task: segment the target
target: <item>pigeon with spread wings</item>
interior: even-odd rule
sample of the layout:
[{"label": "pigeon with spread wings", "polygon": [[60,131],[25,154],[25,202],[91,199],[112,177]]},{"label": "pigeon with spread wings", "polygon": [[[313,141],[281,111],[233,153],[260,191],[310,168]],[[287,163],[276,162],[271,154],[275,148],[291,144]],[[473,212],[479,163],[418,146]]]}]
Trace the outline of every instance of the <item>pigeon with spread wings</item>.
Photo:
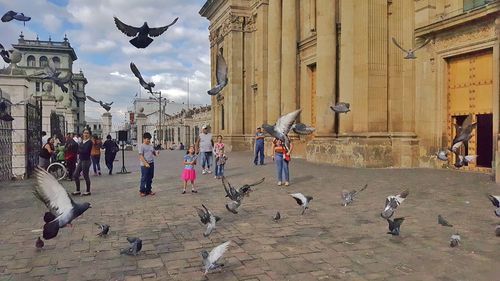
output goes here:
[{"label": "pigeon with spread wings", "polygon": [[263,124],[262,127],[267,133],[276,138],[284,142],[285,149],[290,152],[290,142],[288,134],[293,124],[301,112],[301,108],[294,111],[284,115],[280,117],[274,125]]},{"label": "pigeon with spread wings", "polygon": [[99,100],[99,101],[95,99],[88,95],[86,97],[91,101],[99,104],[107,111],[109,111],[111,108],[111,104],[112,106],[113,102],[109,103],[105,103]]},{"label": "pigeon with spread wings", "polygon": [[208,253],[205,249],[201,253],[203,260],[204,268],[205,270],[204,275],[205,275],[211,270],[217,269],[222,267],[225,265],[223,264],[217,263],[217,262],[224,254],[227,250],[230,243],[230,241],[228,241],[216,247]]},{"label": "pigeon with spread wings", "polygon": [[73,73],[69,72],[65,76],[61,78],[60,76],[61,72],[57,70],[53,63],[49,63],[44,69],[43,72],[45,75],[44,79],[47,79],[53,81],[53,83],[60,87],[63,92],[66,93],[68,92],[68,88],[64,85],[72,82],[72,74]]},{"label": "pigeon with spread wings", "polygon": [[173,22],[168,25],[162,27],[154,28],[150,28],[146,22],[140,27],[136,27],[125,24],[116,17],[114,17],[114,21],[116,26],[121,32],[130,37],[135,37],[129,41],[131,44],[137,48],[145,48],[149,46],[153,41],[149,36],[153,37],[157,37],[164,33],[170,27],[176,23],[178,19],[178,17],[173,20]]},{"label": "pigeon with spread wings", "polygon": [[216,71],[216,75],[217,85],[206,93],[210,95],[216,95],[227,85],[228,81],[228,68],[225,60],[221,52],[217,54]]},{"label": "pigeon with spread wings", "polygon": [[416,59],[415,52],[416,51],[422,48],[432,41],[430,40],[432,39],[428,39],[418,46],[416,48],[407,50],[402,47],[397,41],[393,36],[392,41],[399,49],[406,53],[404,59]]},{"label": "pigeon with spread wings", "polygon": [[140,72],[136,66],[132,61],[130,64],[130,67],[135,76],[136,76],[139,80],[140,85],[147,90],[152,94],[153,94],[153,91],[152,91],[155,86],[155,83],[151,82],[146,82],[143,78]]},{"label": "pigeon with spread wings", "polygon": [[31,20],[31,17],[25,16],[24,13],[18,13],[14,11],[8,11],[1,17],[1,21],[4,22],[9,22],[15,19],[15,20],[22,21],[23,23],[24,26],[26,22],[27,21]]}]

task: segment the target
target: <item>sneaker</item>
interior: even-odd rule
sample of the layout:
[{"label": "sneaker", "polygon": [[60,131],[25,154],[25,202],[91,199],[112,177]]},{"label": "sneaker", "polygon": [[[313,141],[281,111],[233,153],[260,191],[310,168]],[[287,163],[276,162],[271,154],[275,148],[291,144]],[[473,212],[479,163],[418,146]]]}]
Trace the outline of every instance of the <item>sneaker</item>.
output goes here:
[{"label": "sneaker", "polygon": [[289,182],[285,182],[285,186],[289,186]]},{"label": "sneaker", "polygon": [[198,191],[196,190],[191,190],[192,193],[198,193]]},{"label": "sneaker", "polygon": [[208,169],[207,171],[210,175],[212,172],[212,171]]},{"label": "sneaker", "polygon": [[214,179],[218,179],[219,177],[218,176],[214,176]]},{"label": "sneaker", "polygon": [[183,189],[182,194],[185,194],[186,192],[186,190],[184,190]]},{"label": "sneaker", "polygon": [[99,170],[98,174],[100,177],[102,175],[100,171]]},{"label": "sneaker", "polygon": [[150,192],[146,194],[149,195],[154,196],[155,194],[155,192]]},{"label": "sneaker", "polygon": [[140,192],[140,196],[143,197],[147,196],[147,194],[142,192]]},{"label": "sneaker", "polygon": [[71,193],[73,195],[81,195],[81,192],[80,191],[76,191]]},{"label": "sneaker", "polygon": [[91,194],[91,192],[85,192],[81,195],[84,196],[90,196]]},{"label": "sneaker", "polygon": [[278,181],[277,185],[280,186],[282,185],[282,182],[280,181]]},{"label": "sneaker", "polygon": [[204,168],[202,171],[202,174],[206,174],[207,172]]}]

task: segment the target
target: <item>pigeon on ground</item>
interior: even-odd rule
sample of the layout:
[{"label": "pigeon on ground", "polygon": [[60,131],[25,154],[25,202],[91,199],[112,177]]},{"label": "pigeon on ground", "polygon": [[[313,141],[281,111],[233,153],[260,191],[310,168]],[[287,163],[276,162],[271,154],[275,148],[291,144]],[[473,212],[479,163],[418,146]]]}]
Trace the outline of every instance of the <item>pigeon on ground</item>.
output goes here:
[{"label": "pigeon on ground", "polygon": [[395,236],[399,236],[400,232],[400,229],[401,225],[405,219],[405,217],[399,217],[401,218],[396,218],[393,220],[387,219],[389,230],[390,231],[386,233]]},{"label": "pigeon on ground", "polygon": [[405,191],[393,196],[392,195],[387,197],[386,200],[385,207],[381,214],[382,218],[389,219],[394,213],[394,212],[397,208],[405,199],[409,194],[409,190],[405,190]]},{"label": "pigeon on ground", "polygon": [[23,23],[24,26],[25,24],[25,22],[31,20],[31,17],[28,17],[23,14],[24,13],[19,13],[12,11],[8,11],[1,17],[1,21],[4,22],[8,22],[13,20],[13,19],[24,22]]},{"label": "pigeon on ground", "polygon": [[205,268],[204,275],[205,275],[211,270],[212,270],[223,267],[225,265],[216,262],[224,255],[225,251],[226,252],[231,241],[228,241],[216,247],[209,253],[205,250],[202,251],[201,254],[203,258],[204,270]]},{"label": "pigeon on ground", "polygon": [[453,225],[452,225],[445,219],[440,215],[438,215],[438,224],[443,225],[441,226],[453,227]]},{"label": "pigeon on ground", "polygon": [[488,197],[493,205],[496,207],[495,211],[494,211],[496,216],[500,217],[500,196],[488,195]]},{"label": "pigeon on ground", "polygon": [[444,149],[439,150],[436,154],[437,158],[442,161],[448,161],[448,150]]},{"label": "pigeon on ground", "polygon": [[495,229],[495,232],[496,236],[500,237],[500,225],[497,225]]},{"label": "pigeon on ground", "polygon": [[461,239],[458,233],[453,235],[452,235],[450,239],[450,247],[456,247],[460,245],[461,241]]},{"label": "pigeon on ground", "polygon": [[99,236],[106,236],[108,234],[110,227],[108,224],[103,224],[95,223],[98,227],[99,225],[100,232],[96,235]]},{"label": "pigeon on ground", "polygon": [[267,133],[283,142],[286,150],[290,152],[290,142],[288,134],[293,124],[301,112],[301,109],[299,109],[284,115],[280,117],[274,125],[263,124],[262,127]]},{"label": "pigeon on ground", "polygon": [[264,183],[265,178],[263,178],[258,181],[254,183],[250,184],[246,184],[241,187],[238,189],[238,193],[242,195],[243,196],[249,196],[249,193],[253,191],[251,188],[254,186],[261,184],[263,181]]},{"label": "pigeon on ground", "polygon": [[291,130],[297,134],[302,135],[307,135],[312,134],[315,130],[315,128],[310,126],[308,126],[302,123],[296,123],[292,125]]},{"label": "pigeon on ground", "polygon": [[44,247],[44,243],[43,240],[39,239],[41,238],[39,236],[36,241],[35,245],[37,249],[42,249]]},{"label": "pigeon on ground", "polygon": [[210,95],[215,95],[219,94],[222,90],[228,83],[228,67],[222,53],[218,53],[217,55],[216,70],[216,76],[217,84],[214,88],[210,89],[207,93]]},{"label": "pigeon on ground", "polygon": [[281,219],[281,217],[280,212],[278,211],[273,218],[274,221],[277,222]]},{"label": "pigeon on ground", "polygon": [[218,222],[221,218],[217,216],[216,216],[208,210],[206,206],[202,204],[203,209],[202,209],[195,207],[200,218],[200,220],[203,224],[207,225],[207,230],[203,233],[204,237],[208,237],[216,227],[216,222]]},{"label": "pigeon on ground", "polygon": [[72,73],[68,71],[67,75],[61,78],[60,76],[61,72],[57,70],[53,64],[54,63],[49,63],[44,69],[43,71],[45,75],[44,79],[47,79],[53,81],[53,83],[60,87],[63,92],[66,93],[68,92],[68,88],[64,85],[72,82]]},{"label": "pigeon on ground", "polygon": [[108,103],[106,103],[104,102],[99,100],[99,101],[95,99],[88,95],[85,97],[91,101],[99,104],[107,111],[109,111],[111,109],[111,105],[115,102]]},{"label": "pigeon on ground", "polygon": [[1,101],[0,102],[0,120],[7,121],[5,122],[10,122],[14,120],[14,118],[7,112],[8,102],[9,101],[3,100]]},{"label": "pigeon on ground", "polygon": [[168,28],[176,23],[178,19],[178,17],[173,20],[173,22],[168,25],[162,27],[154,28],[150,28],[146,22],[140,27],[136,27],[125,24],[116,17],[114,17],[114,21],[116,26],[121,32],[130,37],[135,37],[129,41],[131,44],[137,48],[145,48],[149,46],[153,41],[149,36],[153,37],[157,37],[164,33]]},{"label": "pigeon on ground", "polygon": [[334,106],[330,106],[331,110],[332,110],[336,113],[346,113],[350,111],[350,104],[348,103],[343,102],[339,102]]},{"label": "pigeon on ground", "polygon": [[392,42],[400,49],[404,52],[406,53],[404,59],[416,59],[415,52],[416,51],[427,45],[427,44],[431,42],[431,39],[426,39],[423,43],[416,47],[417,48],[407,50],[402,47],[396,40],[395,38],[392,38]]},{"label": "pigeon on ground", "polygon": [[304,195],[301,193],[292,193],[294,194],[290,194],[296,201],[298,205],[300,205],[302,208],[302,216],[305,212],[305,210],[309,208],[308,206],[311,200],[312,202],[313,198],[314,197]]},{"label": "pigeon on ground", "polygon": [[153,88],[155,87],[155,83],[153,82],[146,82],[143,78],[140,72],[136,66],[132,61],[130,64],[130,66],[131,70],[134,74],[139,80],[140,85],[147,90],[152,94],[153,94]]},{"label": "pigeon on ground", "polygon": [[1,43],[0,46],[0,55],[6,64],[7,63],[11,63],[10,54],[10,52],[6,50],[5,49],[3,45]]},{"label": "pigeon on ground", "polygon": [[84,213],[87,209],[91,208],[91,204],[87,202],[83,203],[78,203],[74,202],[62,185],[50,174],[46,171],[40,168],[36,168],[35,173],[37,181],[33,192],[36,198],[37,198],[46,205],[50,212],[46,212],[44,216],[45,224],[43,228],[43,239],[48,240],[54,238],[58,233],[59,229],[71,224],[73,220]]},{"label": "pigeon on ground", "polygon": [[139,253],[142,248],[142,240],[138,238],[134,237],[128,237],[127,240],[130,244],[127,248],[122,249],[120,253],[123,254],[136,256]]},{"label": "pigeon on ground", "polygon": [[353,202],[356,195],[361,192],[367,188],[367,184],[365,184],[365,185],[362,189],[358,191],[354,190],[350,191],[350,192],[345,190],[341,192],[342,204],[344,206],[346,206],[352,203]]}]

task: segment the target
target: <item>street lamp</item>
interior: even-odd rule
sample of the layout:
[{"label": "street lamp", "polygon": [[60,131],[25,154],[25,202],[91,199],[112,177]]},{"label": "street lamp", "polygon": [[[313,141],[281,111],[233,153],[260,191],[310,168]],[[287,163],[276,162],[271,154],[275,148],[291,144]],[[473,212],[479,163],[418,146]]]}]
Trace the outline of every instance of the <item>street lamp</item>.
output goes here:
[{"label": "street lamp", "polygon": [[170,101],[166,98],[162,98],[162,94],[161,91],[157,91],[159,92],[152,92],[153,96],[154,96],[155,100],[157,100],[159,104],[158,117],[158,131],[157,136],[158,144],[162,145],[161,144],[163,140],[161,118],[162,120],[162,105],[164,100],[167,104]]}]

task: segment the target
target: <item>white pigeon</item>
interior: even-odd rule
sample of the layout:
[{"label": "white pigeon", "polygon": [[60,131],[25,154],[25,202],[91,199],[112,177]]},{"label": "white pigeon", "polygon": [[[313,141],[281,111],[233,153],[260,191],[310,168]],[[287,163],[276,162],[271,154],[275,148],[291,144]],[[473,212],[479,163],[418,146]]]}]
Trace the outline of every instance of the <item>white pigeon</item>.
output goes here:
[{"label": "white pigeon", "polygon": [[385,207],[381,214],[381,216],[385,219],[389,219],[394,213],[394,212],[397,208],[405,199],[409,194],[409,190],[406,190],[396,195],[392,195],[387,197],[386,200]]},{"label": "white pigeon", "polygon": [[346,206],[352,203],[353,202],[356,195],[367,188],[367,184],[365,184],[365,185],[362,189],[358,191],[354,190],[350,191],[343,190],[341,194],[342,201],[342,205],[345,206]]},{"label": "white pigeon", "polygon": [[461,241],[461,239],[458,233],[457,234],[453,234],[450,239],[450,247],[455,247],[460,245]]},{"label": "white pigeon", "polygon": [[298,205],[300,205],[302,208],[302,216],[305,212],[305,210],[309,208],[308,206],[311,200],[313,200],[313,197],[311,196],[306,196],[301,193],[292,193],[294,194],[290,194],[296,201]]},{"label": "white pigeon", "polygon": [[226,252],[231,241],[228,241],[216,247],[209,253],[205,250],[202,251],[201,254],[203,258],[204,269],[205,269],[204,275],[205,275],[211,270],[213,270],[221,267],[225,265],[217,263],[217,262],[223,255]]},{"label": "white pigeon", "polygon": [[293,124],[301,112],[301,108],[294,111],[286,114],[282,116],[276,121],[275,125],[263,124],[262,127],[267,133],[283,142],[286,150],[290,152],[290,142],[288,134],[291,129]]}]

